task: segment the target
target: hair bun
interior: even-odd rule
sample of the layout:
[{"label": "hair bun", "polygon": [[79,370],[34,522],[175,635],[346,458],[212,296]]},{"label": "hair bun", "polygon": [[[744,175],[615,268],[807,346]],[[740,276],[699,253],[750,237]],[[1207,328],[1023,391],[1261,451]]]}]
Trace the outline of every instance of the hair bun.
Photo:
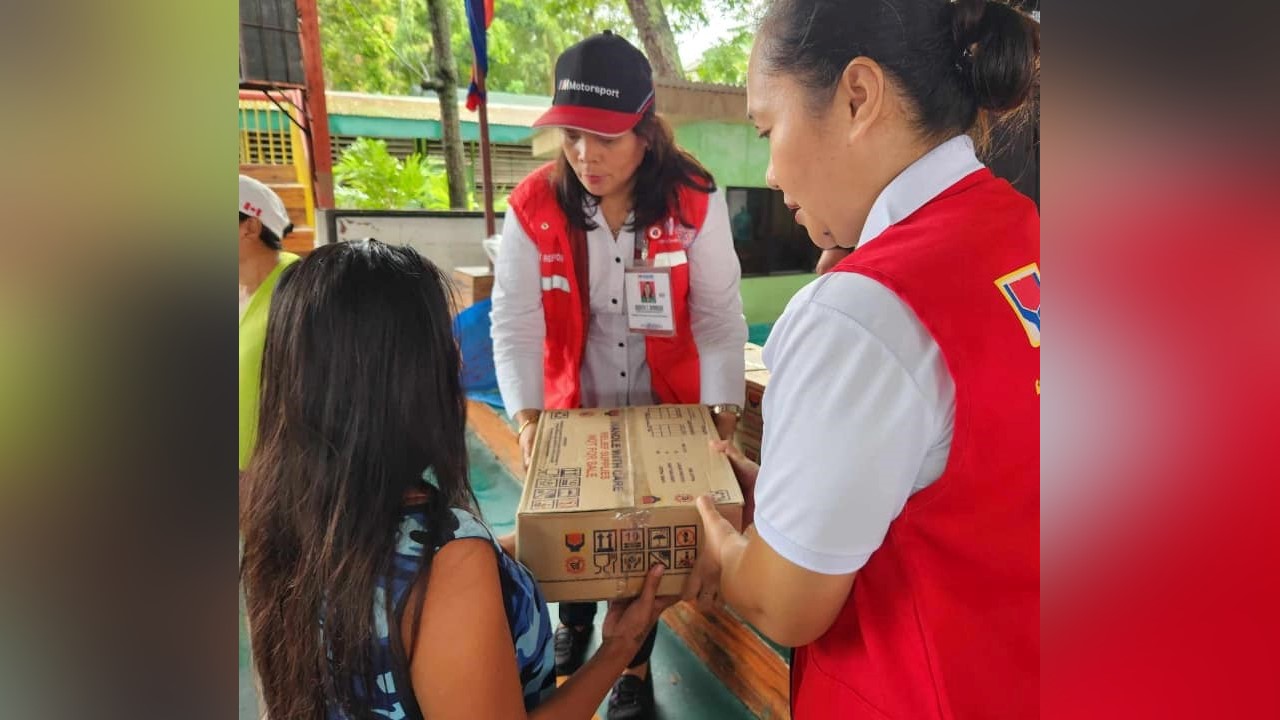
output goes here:
[{"label": "hair bun", "polygon": [[1030,17],[1002,2],[983,0],[955,0],[951,5],[952,34],[957,47],[957,64],[969,80],[979,108],[1002,113],[1017,108],[1027,100],[1038,74],[1039,58],[1039,25]]}]

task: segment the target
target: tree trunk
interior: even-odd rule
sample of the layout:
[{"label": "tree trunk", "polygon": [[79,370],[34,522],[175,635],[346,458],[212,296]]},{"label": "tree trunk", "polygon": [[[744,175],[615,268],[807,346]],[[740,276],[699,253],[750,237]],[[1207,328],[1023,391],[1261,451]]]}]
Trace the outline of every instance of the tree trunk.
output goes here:
[{"label": "tree trunk", "polygon": [[684,79],[684,74],[673,34],[664,9],[660,0],[625,0],[643,44],[656,78]]},{"label": "tree trunk", "polygon": [[426,0],[429,24],[433,44],[434,73],[432,85],[438,96],[440,107],[444,155],[451,209],[467,209],[467,195],[457,95],[458,75],[451,47],[448,9],[443,0]]}]

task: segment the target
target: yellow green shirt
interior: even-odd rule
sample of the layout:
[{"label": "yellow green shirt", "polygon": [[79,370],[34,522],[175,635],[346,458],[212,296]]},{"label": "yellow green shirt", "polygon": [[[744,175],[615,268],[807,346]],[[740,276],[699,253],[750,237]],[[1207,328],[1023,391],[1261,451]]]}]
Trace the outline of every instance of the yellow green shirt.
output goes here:
[{"label": "yellow green shirt", "polygon": [[256,440],[260,377],[270,301],[283,269],[300,259],[297,255],[281,252],[276,266],[252,295],[239,322],[239,454],[238,469],[244,471]]}]

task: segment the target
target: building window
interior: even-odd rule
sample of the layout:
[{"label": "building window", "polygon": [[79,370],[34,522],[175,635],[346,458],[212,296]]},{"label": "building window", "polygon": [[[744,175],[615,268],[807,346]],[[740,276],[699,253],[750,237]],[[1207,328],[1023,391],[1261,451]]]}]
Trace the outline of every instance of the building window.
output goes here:
[{"label": "building window", "polygon": [[764,276],[768,275],[812,272],[821,251],[811,242],[805,228],[795,222],[793,213],[784,205],[782,192],[765,188],[726,188],[726,198],[735,248],[741,264],[743,276]]}]

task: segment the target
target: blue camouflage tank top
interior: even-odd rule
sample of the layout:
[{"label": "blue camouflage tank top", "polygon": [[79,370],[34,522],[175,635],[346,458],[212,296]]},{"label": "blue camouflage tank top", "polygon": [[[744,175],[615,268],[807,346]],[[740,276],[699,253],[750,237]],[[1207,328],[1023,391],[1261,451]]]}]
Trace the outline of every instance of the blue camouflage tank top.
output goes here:
[{"label": "blue camouflage tank top", "polygon": [[[416,571],[426,543],[433,543],[436,551],[453,540],[468,538],[487,539],[492,543],[499,563],[499,575],[508,624],[513,641],[526,709],[532,710],[555,688],[555,681],[551,618],[545,600],[529,571],[502,550],[492,532],[481,520],[466,510],[453,508],[449,521],[451,527],[428,528],[426,506],[409,506],[404,509],[398,533],[391,577],[381,580],[375,590],[375,627],[377,640],[373,655],[377,686],[370,696],[375,714],[394,720],[420,720],[422,715],[413,696],[408,670],[403,658],[394,656],[390,639],[393,627],[386,615],[386,593],[390,592],[395,613],[402,614],[415,580]],[[347,714],[340,709],[330,706],[327,715],[330,720],[347,720]]]}]

